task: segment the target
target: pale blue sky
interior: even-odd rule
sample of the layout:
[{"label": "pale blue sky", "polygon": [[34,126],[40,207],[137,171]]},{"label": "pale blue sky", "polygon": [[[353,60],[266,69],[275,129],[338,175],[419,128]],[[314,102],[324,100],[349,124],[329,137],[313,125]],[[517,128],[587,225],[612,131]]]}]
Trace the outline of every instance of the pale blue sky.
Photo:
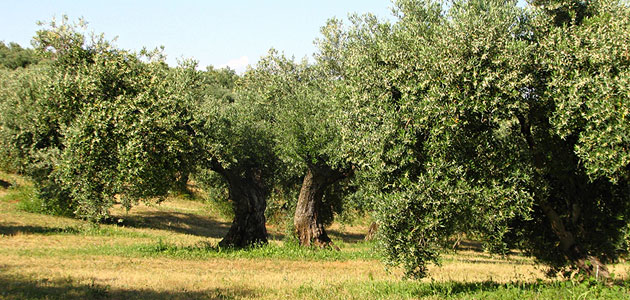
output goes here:
[{"label": "pale blue sky", "polygon": [[319,29],[329,17],[346,18],[348,13],[360,13],[371,12],[382,18],[391,18],[390,0],[322,0],[314,1],[268,0],[264,1],[244,0],[205,1],[183,0],[174,1],[120,0],[100,1],[58,0],[54,1],[34,0],[4,0],[0,14],[0,41],[18,43],[23,46],[30,46],[30,40],[38,28],[35,21],[50,21],[54,15],[59,18],[65,13],[72,21],[82,17],[89,23],[89,29],[97,33],[105,33],[107,39],[118,37],[116,45],[122,49],[139,50],[144,46],[151,48],[164,45],[168,63],[174,65],[178,58],[193,58],[198,60],[201,68],[210,65],[220,67],[229,64],[234,69],[242,72],[246,63],[253,64],[272,47],[298,58],[311,55],[315,50],[313,40],[319,36]]}]

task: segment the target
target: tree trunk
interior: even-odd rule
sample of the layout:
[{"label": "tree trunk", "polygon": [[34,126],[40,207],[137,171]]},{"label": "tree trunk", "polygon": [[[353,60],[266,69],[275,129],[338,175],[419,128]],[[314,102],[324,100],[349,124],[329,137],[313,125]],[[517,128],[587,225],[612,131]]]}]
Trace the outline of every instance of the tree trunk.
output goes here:
[{"label": "tree trunk", "polygon": [[[592,276],[599,280],[600,278],[605,280],[609,278],[610,274],[606,266],[599,258],[589,255],[576,240],[575,234],[566,229],[561,218],[549,203],[542,203],[541,207],[551,224],[552,230],[559,240],[561,249],[567,259],[573,263],[579,269],[589,276]],[[520,124],[522,133],[533,156],[533,165],[540,169],[544,169],[544,157],[542,153],[538,151],[531,130],[530,120],[521,114],[517,114],[517,118]],[[580,211],[578,204],[572,204],[571,221],[575,225],[579,219]]]},{"label": "tree trunk", "polygon": [[374,239],[377,233],[378,229],[378,223],[374,222],[372,222],[369,227],[368,230],[368,231],[364,239],[366,241],[370,241]]},{"label": "tree trunk", "polygon": [[267,194],[261,182],[260,176],[254,173],[248,174],[244,177],[231,174],[224,175],[228,181],[229,189],[229,198],[233,203],[233,207],[235,216],[231,226],[227,234],[219,244],[220,247],[245,247],[262,243],[268,243],[265,222],[266,222],[264,213],[266,208],[266,198]]},{"label": "tree trunk", "polygon": [[190,171],[179,171],[176,177],[176,188],[178,192],[187,193],[191,193],[188,189],[188,183],[190,175]]},{"label": "tree trunk", "polygon": [[336,248],[327,234],[319,216],[321,206],[324,193],[327,187],[348,176],[348,174],[335,171],[329,168],[319,168],[309,167],[303,181],[299,196],[294,218],[294,225],[299,242],[303,246],[316,246],[321,248],[330,247]]},{"label": "tree trunk", "polygon": [[605,264],[597,257],[589,255],[577,242],[573,233],[567,230],[564,225],[561,218],[549,204],[545,203],[540,206],[550,221],[553,231],[559,239],[561,249],[565,255],[566,258],[587,275],[594,277],[598,280],[602,279],[605,280],[609,278],[610,274]]}]

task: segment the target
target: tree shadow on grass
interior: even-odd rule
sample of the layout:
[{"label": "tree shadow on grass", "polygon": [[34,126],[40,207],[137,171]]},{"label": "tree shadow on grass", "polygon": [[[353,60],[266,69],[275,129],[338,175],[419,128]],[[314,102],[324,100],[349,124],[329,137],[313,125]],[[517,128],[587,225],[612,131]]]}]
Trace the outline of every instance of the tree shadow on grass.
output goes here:
[{"label": "tree shadow on grass", "polygon": [[109,222],[117,225],[135,228],[155,229],[171,231],[191,235],[214,238],[223,238],[227,233],[231,224],[227,222],[218,221],[211,218],[190,213],[186,213],[162,211],[150,211],[148,212],[138,212],[133,215],[116,216]]},{"label": "tree shadow on grass", "polygon": [[97,283],[93,280],[86,284],[77,282],[71,278],[50,280],[44,279],[36,279],[18,275],[0,274],[0,299],[229,299],[252,298],[257,296],[254,290],[238,286],[227,288],[210,289],[199,291],[156,291],[148,289],[120,289]]},{"label": "tree shadow on grass", "polygon": [[327,229],[328,232],[333,240],[336,238],[341,239],[343,242],[348,243],[354,243],[363,242],[365,239],[365,234],[354,233],[350,233],[332,229]]},{"label": "tree shadow on grass", "polygon": [[440,297],[451,296],[462,294],[472,294],[482,292],[489,292],[496,291],[504,285],[491,281],[487,281],[485,282],[452,282],[430,283],[425,285],[424,288],[414,294],[419,297],[436,296]]},{"label": "tree shadow on grass", "polygon": [[286,234],[281,232],[274,231],[270,231],[268,228],[268,240],[271,241],[284,241],[286,237]]},{"label": "tree shadow on grass", "polygon": [[[487,253],[489,252],[484,249],[483,242],[473,240],[465,239],[460,241],[459,241],[455,247],[454,246],[453,250],[458,251],[470,251],[478,253]],[[520,252],[515,250],[511,250],[506,253],[506,254],[511,255],[516,255],[520,254]]]},{"label": "tree shadow on grass", "polygon": [[[345,232],[340,230],[330,229],[326,229],[327,233],[334,242],[337,240],[341,240],[345,243],[357,243],[364,242],[365,234],[353,233]],[[287,238],[287,233],[280,231],[275,228],[271,230],[269,228],[270,226],[268,224],[268,238],[271,242],[271,240],[283,241]],[[297,243],[297,238],[295,235],[291,235],[292,238],[295,238]]]},{"label": "tree shadow on grass", "polygon": [[10,187],[11,185],[10,183],[1,179],[0,180],[0,188],[6,189]]},{"label": "tree shadow on grass", "polygon": [[45,235],[60,234],[79,234],[79,229],[72,227],[47,227],[43,226],[21,225],[17,225],[13,223],[0,223],[0,235],[11,236],[21,234],[41,234]]},{"label": "tree shadow on grass", "polygon": [[484,252],[483,245],[483,243],[478,241],[468,240],[462,240],[456,244],[455,250],[473,251],[476,252]]},{"label": "tree shadow on grass", "polygon": [[[227,222],[218,221],[211,218],[188,213],[153,211],[149,212],[140,212],[133,215],[119,216],[114,216],[103,223],[133,228],[154,229],[171,231],[179,233],[212,238],[221,238],[225,236],[231,224]],[[41,234],[45,235],[64,234],[77,234],[82,233],[80,229],[72,226],[66,227],[53,227],[43,226],[23,225],[12,223],[0,223],[0,235],[4,235],[11,236],[19,234]]]},{"label": "tree shadow on grass", "polygon": [[418,296],[424,297],[432,295],[440,297],[462,295],[468,295],[486,292],[495,292],[501,289],[517,288],[523,290],[530,290],[536,288],[542,288],[546,283],[526,283],[516,282],[508,284],[503,284],[492,281],[476,282],[465,282],[449,281],[451,282],[433,283],[429,283],[426,291],[420,292]]}]

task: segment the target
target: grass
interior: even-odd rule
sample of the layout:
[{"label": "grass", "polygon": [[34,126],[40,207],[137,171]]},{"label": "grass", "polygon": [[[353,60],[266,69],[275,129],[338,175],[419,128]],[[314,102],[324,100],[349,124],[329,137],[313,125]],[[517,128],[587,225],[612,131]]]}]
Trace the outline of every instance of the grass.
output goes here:
[{"label": "grass", "polygon": [[307,286],[302,287],[299,292],[313,296],[320,299],[358,299],[373,298],[390,299],[415,299],[419,298],[430,299],[628,299],[628,286],[619,286],[610,287],[596,283],[584,284],[578,284],[570,282],[530,283],[524,283],[520,282],[501,284],[490,281],[482,282],[440,282],[422,283],[401,281],[399,282],[366,281],[353,285],[334,285],[325,289],[314,289]]},{"label": "grass", "polygon": [[221,216],[210,203],[175,195],[158,205],[139,205],[128,212],[119,207],[112,209],[114,223],[95,227],[79,220],[25,212],[20,206],[29,194],[30,185],[22,177],[0,173],[0,180],[14,183],[0,188],[0,299],[629,299],[630,287],[625,279],[630,268],[628,264],[614,265],[613,270],[620,280],[614,285],[604,285],[594,282],[554,281],[544,277],[544,271],[529,258],[516,255],[501,257],[474,251],[460,251],[444,256],[442,266],[431,266],[430,277],[419,281],[403,280],[400,270],[386,270],[372,244],[363,241],[362,235],[367,229],[366,225],[344,226],[335,223],[330,229],[331,236],[342,251],[305,249],[286,239],[283,226],[268,226],[272,237],[269,244],[248,249],[222,249],[216,246],[229,227],[230,221]]},{"label": "grass", "polygon": [[97,256],[144,257],[160,258],[159,257],[190,260],[199,260],[212,258],[231,259],[268,259],[292,261],[338,261],[361,260],[375,260],[379,258],[376,252],[370,251],[347,251],[321,250],[305,248],[294,245],[279,245],[275,244],[263,245],[246,249],[222,249],[208,242],[204,242],[193,245],[176,245],[159,240],[155,242],[148,243],[89,245],[78,248],[53,248],[49,247],[39,248],[34,247],[15,249],[0,249],[0,254],[12,254],[24,257],[84,256],[90,255]]}]

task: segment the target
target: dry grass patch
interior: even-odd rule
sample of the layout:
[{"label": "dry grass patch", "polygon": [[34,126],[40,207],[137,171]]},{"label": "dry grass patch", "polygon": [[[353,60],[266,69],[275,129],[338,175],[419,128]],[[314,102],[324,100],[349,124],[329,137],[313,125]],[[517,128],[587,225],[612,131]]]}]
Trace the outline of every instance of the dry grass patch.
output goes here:
[{"label": "dry grass patch", "polygon": [[111,246],[127,246],[142,243],[148,243],[153,240],[149,238],[129,237],[86,236],[82,235],[42,235],[18,234],[16,235],[0,238],[0,251],[7,250],[69,250],[88,247]]},{"label": "dry grass patch", "polygon": [[[503,289],[505,283],[516,283],[535,288],[538,281],[548,282],[544,275],[544,270],[536,265],[532,259],[517,255],[502,257],[469,250],[444,255],[442,266],[430,266],[430,277],[419,281],[401,281],[402,273],[397,269],[387,272],[383,264],[372,255],[371,244],[363,241],[368,225],[342,226],[336,223],[328,229],[335,242],[342,248],[341,252],[310,252],[284,244],[282,226],[269,226],[269,230],[275,237],[267,247],[237,252],[224,251],[213,247],[228,230],[230,222],[217,216],[207,203],[171,196],[158,205],[139,204],[128,211],[119,206],[112,208],[113,224],[96,227],[79,220],[28,213],[17,210],[15,202],[0,201],[0,288],[0,299],[96,299],[100,298],[123,299],[356,299],[374,298],[401,299],[416,298],[439,299],[452,294]],[[629,264],[621,264],[611,268],[618,277],[628,278]]]},{"label": "dry grass patch", "polygon": [[158,292],[195,291],[199,292],[219,289],[228,290],[234,287],[241,287],[254,292],[256,297],[266,294],[276,294],[283,290],[293,290],[308,282],[324,285],[345,282],[349,280],[366,279],[370,276],[381,279],[394,279],[393,275],[385,273],[381,265],[377,263],[361,262],[309,262],[274,260],[226,259],[211,259],[203,261],[178,260],[162,258],[124,258],[111,256],[67,257],[26,257],[6,255],[0,259],[0,263],[6,271],[5,275],[16,276],[26,275],[40,281],[44,280],[57,281],[69,277],[75,282],[83,282],[90,281],[103,286],[108,286],[113,289],[125,289],[129,290],[146,289]]},{"label": "dry grass patch", "polygon": [[[411,289],[417,288],[414,282],[400,282],[400,272],[387,273],[379,261],[302,261],[271,259],[228,259],[186,260],[166,258],[129,258],[114,256],[79,256],[25,257],[9,255],[0,256],[0,264],[4,278],[29,278],[27,284],[46,282],[60,284],[71,282],[75,290],[85,286],[100,287],[106,295],[113,297],[122,293],[131,298],[143,298],[149,293],[159,298],[178,298],[182,297],[209,298],[229,295],[235,299],[279,299],[310,298],[314,295],[325,297],[331,296],[328,291],[334,290],[336,299],[353,299],[354,288],[373,288],[378,291],[387,290],[388,285]],[[460,285],[475,284],[485,285],[490,281],[495,285],[509,282],[534,283],[543,276],[533,265],[514,265],[507,267],[503,264],[494,264],[490,262],[466,262],[452,261],[431,269],[431,277],[423,280],[425,284],[456,282]]]},{"label": "dry grass patch", "polygon": [[[224,259],[211,259],[203,261],[194,261],[163,258],[124,258],[111,256],[61,257],[27,257],[7,255],[0,259],[0,265],[6,266],[7,274],[14,276],[27,274],[37,280],[59,280],[70,278],[77,283],[89,281],[115,289],[147,289],[158,292],[175,292],[181,290],[198,292],[217,289],[229,289],[233,287],[241,287],[254,292],[256,297],[267,295],[272,298],[288,291],[295,291],[306,285],[316,289],[337,285],[367,281],[380,281],[395,282],[399,280],[401,273],[387,273],[378,261],[317,262],[278,260]],[[473,272],[486,275],[468,279],[479,281],[487,280],[496,275],[486,270],[484,266],[471,264],[466,266],[448,264],[432,271],[432,274],[448,273],[452,275],[458,272]],[[461,278],[446,278],[442,276],[435,280],[458,280]],[[503,281],[514,280],[514,274],[509,274]]]}]

